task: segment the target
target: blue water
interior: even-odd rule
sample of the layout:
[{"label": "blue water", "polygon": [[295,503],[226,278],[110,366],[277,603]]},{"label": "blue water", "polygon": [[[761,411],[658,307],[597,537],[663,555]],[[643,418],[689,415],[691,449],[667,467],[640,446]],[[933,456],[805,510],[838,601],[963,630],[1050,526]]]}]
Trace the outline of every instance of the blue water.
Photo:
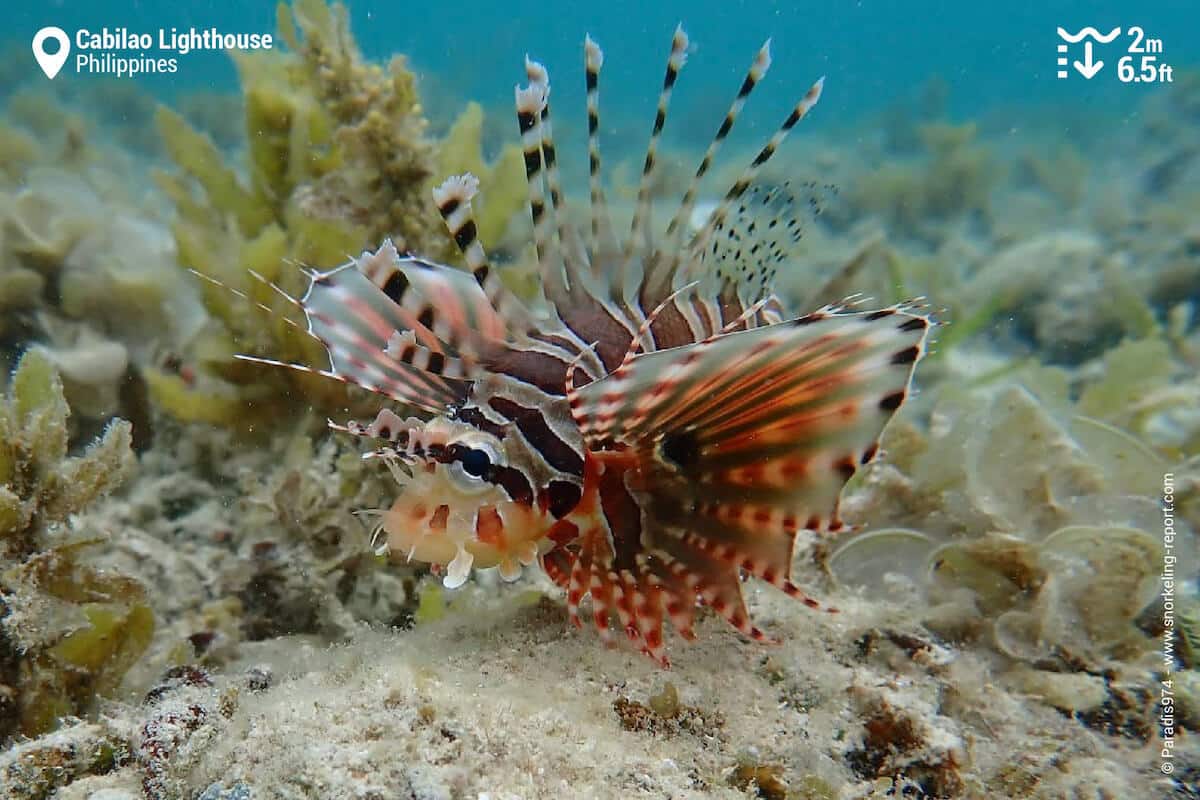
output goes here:
[{"label": "blue water", "polygon": [[[648,121],[672,30],[682,20],[695,47],[679,91],[691,103],[711,105],[716,120],[761,41],[773,36],[775,64],[745,127],[773,126],[786,107],[819,75],[829,80],[820,113],[826,121],[853,120],[907,96],[935,76],[946,83],[951,115],[971,116],[1012,106],[1074,105],[1119,114],[1132,110],[1148,87],[1120,84],[1115,75],[1116,49],[1129,41],[1125,35],[1097,54],[1110,62],[1094,80],[1055,78],[1056,28],[1139,26],[1165,43],[1162,59],[1179,67],[1200,64],[1200,11],[1195,3],[1066,2],[1062,1],[977,4],[964,2],[730,2],[726,0],[680,3],[594,2],[351,2],[352,29],[368,57],[384,61],[391,53],[407,53],[434,91],[502,107],[511,102],[512,85],[523,79],[522,57],[527,51],[551,68],[560,116],[581,110],[581,41],[588,32],[605,47],[604,104],[607,113]],[[35,3],[24,0],[9,5],[2,43],[27,50],[34,32],[46,24],[73,29],[109,27],[151,32],[159,28],[214,27],[226,32],[274,32],[275,4],[214,0],[183,5],[165,0]],[[182,58],[177,76],[151,76],[140,81],[162,97],[199,88],[233,90],[237,78],[225,54],[200,52]],[[62,81],[88,81],[89,77],[63,73]],[[43,80],[30,59],[30,80]]]}]

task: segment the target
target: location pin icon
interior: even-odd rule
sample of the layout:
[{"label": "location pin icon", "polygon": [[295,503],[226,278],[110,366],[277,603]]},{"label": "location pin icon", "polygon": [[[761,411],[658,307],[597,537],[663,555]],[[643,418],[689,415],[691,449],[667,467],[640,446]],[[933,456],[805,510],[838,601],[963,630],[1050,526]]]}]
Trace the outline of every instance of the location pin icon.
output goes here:
[{"label": "location pin icon", "polygon": [[[38,63],[48,78],[53,79],[61,69],[69,56],[70,48],[70,40],[66,33],[60,28],[48,25],[37,32],[32,41],[32,50]],[[55,40],[59,46],[56,53],[48,53],[45,48],[46,40]]]}]

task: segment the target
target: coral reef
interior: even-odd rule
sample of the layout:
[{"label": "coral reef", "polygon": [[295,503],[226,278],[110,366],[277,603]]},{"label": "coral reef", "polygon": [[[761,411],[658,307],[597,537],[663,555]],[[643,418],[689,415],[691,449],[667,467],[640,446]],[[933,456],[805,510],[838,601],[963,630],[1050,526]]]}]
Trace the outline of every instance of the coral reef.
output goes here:
[{"label": "coral reef", "polygon": [[29,351],[13,375],[8,395],[0,405],[0,580],[0,737],[39,734],[53,727],[60,717],[86,713],[98,695],[111,693],[148,644],[155,626],[141,584],[120,574],[99,570],[89,563],[89,547],[104,541],[102,537],[79,535],[67,520],[121,484],[134,470],[130,424],[118,420],[80,457],[67,456],[67,407],[60,378],[48,358],[36,351]]}]

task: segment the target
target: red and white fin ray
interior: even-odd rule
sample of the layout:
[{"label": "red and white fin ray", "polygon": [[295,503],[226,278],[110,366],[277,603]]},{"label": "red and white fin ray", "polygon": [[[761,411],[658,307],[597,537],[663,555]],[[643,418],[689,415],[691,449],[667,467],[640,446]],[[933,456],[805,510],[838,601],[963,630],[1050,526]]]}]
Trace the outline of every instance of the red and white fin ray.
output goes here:
[{"label": "red and white fin ray", "polygon": [[469,384],[465,381],[448,377],[398,361],[388,353],[389,342],[399,331],[396,305],[351,262],[328,272],[312,274],[309,288],[299,302],[308,322],[308,331],[325,346],[330,359],[330,372],[366,389],[386,394],[422,408],[443,408],[464,399]]},{"label": "red and white fin ray", "polygon": [[[331,325],[338,334],[330,335],[330,323],[308,302],[314,295],[314,285],[351,265],[347,264],[329,273],[307,272],[311,285],[304,299],[297,299],[253,270],[248,271],[254,279],[267,286],[305,315],[307,325],[302,325],[235,288],[192,269],[193,274],[251,303],[254,307],[282,320],[295,330],[310,337],[324,347],[330,360],[330,369],[325,369],[263,357],[235,354],[238,360],[299,372],[352,385],[428,412],[439,413],[465,389],[465,384],[444,382],[442,378],[465,378],[462,365],[455,360],[431,353],[426,359],[413,358],[397,363],[389,363],[393,357],[385,345],[382,353],[370,351],[373,344],[361,338],[361,332],[341,328],[336,316]],[[374,325],[376,332],[384,330],[388,322],[399,322],[386,316],[392,309],[377,305],[373,310],[370,324]],[[378,291],[363,282],[349,279],[360,290],[370,294]],[[318,287],[315,296],[320,301],[326,287]],[[353,341],[349,347],[341,340],[343,336]],[[392,337],[399,334],[393,329]]]},{"label": "red and white fin ray", "polygon": [[[693,592],[750,638],[766,638],[749,620],[741,600],[738,577],[742,572],[758,576],[812,607],[820,606],[790,581],[792,550],[798,530],[837,531],[844,526],[838,515],[838,498],[847,480],[875,457],[881,432],[908,395],[914,366],[924,353],[933,323],[917,304],[902,304],[871,312],[844,312],[832,307],[783,323],[717,335],[694,345],[639,355],[606,377],[570,393],[569,404],[594,459],[607,464],[625,458],[625,485],[640,508],[640,522],[625,511],[617,517],[604,507],[614,556],[619,564],[638,563],[637,583],[652,579],[666,603],[649,611],[681,614],[672,597]],[[634,625],[640,632],[655,625],[654,619]],[[612,496],[614,483],[602,485]]]},{"label": "red and white fin ray", "polygon": [[461,270],[412,256],[400,256],[389,241],[375,253],[365,253],[356,260],[358,268],[391,302],[398,329],[412,329],[421,344],[436,352],[444,351],[452,355],[461,354],[477,357],[488,350],[490,344],[502,342],[508,337],[508,322],[498,313],[473,275]]},{"label": "red and white fin ray", "polygon": [[384,352],[395,361],[438,376],[468,381],[478,377],[476,360],[471,356],[456,357],[432,350],[420,344],[412,330],[394,331]]},{"label": "red and white fin ray", "polygon": [[389,383],[379,384],[371,383],[354,375],[344,374],[330,370],[319,369],[303,364],[241,354],[235,354],[233,359],[255,364],[288,370],[342,383],[384,396],[418,410],[433,414],[443,413],[444,405],[440,402],[426,400],[419,394],[414,393],[402,385]]}]

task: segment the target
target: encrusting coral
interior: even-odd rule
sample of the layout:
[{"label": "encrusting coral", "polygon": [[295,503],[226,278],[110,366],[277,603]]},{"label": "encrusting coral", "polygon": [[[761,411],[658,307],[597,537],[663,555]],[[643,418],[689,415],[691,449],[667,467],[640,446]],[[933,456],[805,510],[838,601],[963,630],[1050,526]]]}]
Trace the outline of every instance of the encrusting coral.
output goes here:
[{"label": "encrusting coral", "polygon": [[130,423],[118,420],[111,423],[101,438],[78,457],[68,456],[67,407],[60,378],[47,356],[35,349],[26,353],[13,375],[7,396],[0,404],[0,739],[16,733],[32,736],[52,728],[61,717],[86,713],[97,696],[113,691],[150,641],[155,624],[141,584],[114,572],[97,570],[88,565],[87,548],[102,539],[79,536],[68,519],[120,485],[134,470]]}]

